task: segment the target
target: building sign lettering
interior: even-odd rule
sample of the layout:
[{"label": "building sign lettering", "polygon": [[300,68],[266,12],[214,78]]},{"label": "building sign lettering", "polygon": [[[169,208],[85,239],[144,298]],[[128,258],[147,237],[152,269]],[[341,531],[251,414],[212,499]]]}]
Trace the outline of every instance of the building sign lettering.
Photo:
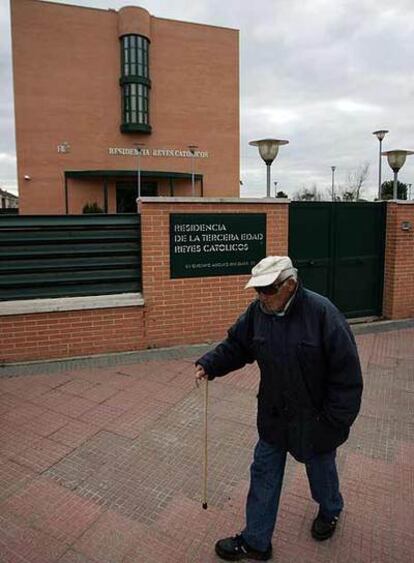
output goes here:
[{"label": "building sign lettering", "polygon": [[266,255],[266,214],[237,213],[209,214],[170,214],[170,260],[171,278],[198,277],[249,274],[252,267]]},{"label": "building sign lettering", "polygon": [[[195,150],[193,155],[192,151],[188,150],[155,148],[140,148],[140,155],[144,156],[163,157],[183,157],[190,158],[193,156],[196,158],[208,158],[209,155],[207,151],[203,151]],[[138,149],[125,147],[109,147],[108,150],[109,155],[118,156],[118,155],[125,156],[138,156]]]}]

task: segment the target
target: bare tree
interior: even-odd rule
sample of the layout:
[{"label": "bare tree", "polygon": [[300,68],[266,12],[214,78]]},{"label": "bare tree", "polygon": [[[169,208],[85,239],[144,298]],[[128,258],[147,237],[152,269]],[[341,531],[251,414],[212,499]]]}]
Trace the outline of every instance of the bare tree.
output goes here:
[{"label": "bare tree", "polygon": [[307,188],[304,186],[299,190],[294,193],[292,199],[298,201],[322,201],[322,195],[319,191],[316,184],[313,184],[311,188]]},{"label": "bare tree", "polygon": [[341,196],[344,201],[358,201],[360,197],[363,190],[363,186],[367,179],[369,175],[369,164],[370,163],[366,162],[361,164],[354,170],[348,174],[347,184],[343,190]]}]

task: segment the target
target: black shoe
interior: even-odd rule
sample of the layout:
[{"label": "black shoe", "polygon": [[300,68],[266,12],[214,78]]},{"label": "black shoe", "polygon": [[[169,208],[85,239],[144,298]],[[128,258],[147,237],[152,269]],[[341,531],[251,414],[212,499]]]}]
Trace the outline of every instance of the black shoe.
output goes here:
[{"label": "black shoe", "polygon": [[311,532],[313,538],[318,541],[323,541],[329,539],[334,534],[339,517],[339,515],[331,519],[328,519],[323,516],[320,511],[314,520],[312,525]]},{"label": "black shoe", "polygon": [[246,543],[240,534],[233,537],[229,537],[218,541],[215,546],[215,550],[218,556],[227,561],[238,561],[244,559],[249,559],[265,561],[269,560],[272,555],[272,549],[271,544],[266,551],[259,551],[252,548]]}]

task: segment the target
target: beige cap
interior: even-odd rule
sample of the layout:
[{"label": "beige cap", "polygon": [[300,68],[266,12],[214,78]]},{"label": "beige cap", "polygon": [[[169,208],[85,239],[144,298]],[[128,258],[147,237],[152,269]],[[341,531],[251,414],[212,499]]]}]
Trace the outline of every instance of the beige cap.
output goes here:
[{"label": "beige cap", "polygon": [[260,261],[252,270],[252,275],[245,287],[245,289],[253,287],[262,287],[270,285],[279,279],[282,281],[291,276],[297,276],[297,269],[293,267],[291,259],[287,256],[268,256]]}]

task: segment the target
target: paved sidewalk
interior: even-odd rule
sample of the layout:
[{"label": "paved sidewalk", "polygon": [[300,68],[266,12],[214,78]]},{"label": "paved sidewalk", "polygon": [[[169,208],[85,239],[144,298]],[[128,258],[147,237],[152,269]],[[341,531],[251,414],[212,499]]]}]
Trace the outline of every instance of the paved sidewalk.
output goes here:
[{"label": "paved sidewalk", "polygon": [[[255,414],[258,373],[255,365],[209,384],[209,509],[202,511],[203,389],[195,389],[193,360],[176,358],[118,365],[0,379],[0,563],[183,563],[204,563],[220,561],[214,554],[214,541],[242,528],[252,450],[256,440]],[[414,561],[414,328],[357,336],[365,379],[364,406],[347,444],[339,450],[338,461],[346,506],[334,539],[320,544],[312,540],[308,531],[317,509],[310,497],[304,466],[289,460],[274,541],[274,560],[283,563],[381,563]]]}]

